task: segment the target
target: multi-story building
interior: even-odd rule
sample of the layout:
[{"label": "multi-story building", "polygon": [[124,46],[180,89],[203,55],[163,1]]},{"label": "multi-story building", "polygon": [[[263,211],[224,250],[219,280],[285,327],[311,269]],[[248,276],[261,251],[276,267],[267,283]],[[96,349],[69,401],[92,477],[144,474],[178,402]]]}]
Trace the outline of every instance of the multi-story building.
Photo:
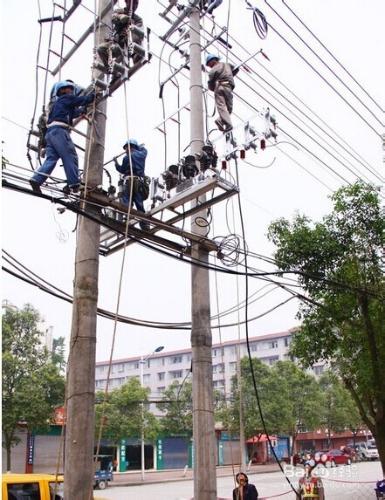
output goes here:
[{"label": "multi-story building", "polygon": [[[184,378],[189,376],[191,368],[191,349],[181,350],[155,353],[148,357],[141,368],[142,358],[137,356],[112,361],[109,388],[113,389],[118,387],[132,377],[140,378],[143,368],[143,385],[150,388],[152,398],[160,397],[166,388],[174,381],[182,382]],[[213,384],[214,388],[226,394],[230,394],[232,377],[237,373],[238,348],[240,359],[247,355],[247,347],[246,342],[243,338],[239,343],[238,340],[227,341],[220,344],[214,344],[212,348],[213,372]],[[288,353],[293,330],[275,333],[249,338],[251,355],[258,358],[266,364],[271,365],[280,360],[290,359]],[[109,361],[96,362],[96,390],[101,390],[105,388]],[[314,366],[315,373],[319,375],[324,366]]]}]

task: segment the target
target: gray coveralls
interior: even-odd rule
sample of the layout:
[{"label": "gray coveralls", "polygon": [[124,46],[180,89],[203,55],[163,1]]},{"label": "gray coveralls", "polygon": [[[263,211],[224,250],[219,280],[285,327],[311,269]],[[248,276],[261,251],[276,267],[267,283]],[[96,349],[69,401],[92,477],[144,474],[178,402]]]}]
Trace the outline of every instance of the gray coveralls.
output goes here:
[{"label": "gray coveralls", "polygon": [[233,88],[234,90],[233,66],[227,63],[222,62],[218,62],[210,69],[209,73],[208,86],[209,90],[214,91],[215,101],[220,118],[220,122],[225,131],[232,130],[232,126],[231,115],[233,107]]}]

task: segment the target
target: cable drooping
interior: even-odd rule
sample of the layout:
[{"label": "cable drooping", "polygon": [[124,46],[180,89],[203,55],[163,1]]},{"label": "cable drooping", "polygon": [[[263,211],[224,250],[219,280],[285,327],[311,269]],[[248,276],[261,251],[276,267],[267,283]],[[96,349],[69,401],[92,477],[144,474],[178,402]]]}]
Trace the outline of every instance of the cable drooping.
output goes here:
[{"label": "cable drooping", "polygon": [[251,3],[247,0],[245,0],[247,5],[248,5],[248,8],[252,10],[253,14],[253,21],[255,29],[258,35],[261,39],[265,39],[267,35],[268,31],[268,24],[266,19],[264,15],[257,7],[253,7]]},{"label": "cable drooping", "polygon": [[[250,371],[257,403],[258,410],[264,431],[268,441],[271,451],[281,471],[294,493],[298,493],[296,489],[285,472],[272,444],[262,410],[259,393],[256,382],[256,377],[254,371],[249,339],[248,318],[248,303],[249,287],[248,276],[246,273],[245,278],[245,296],[246,300],[245,309],[245,334]],[[245,267],[248,267],[245,230],[240,191],[237,196],[238,200],[239,212],[244,245],[245,261]],[[238,186],[240,185],[239,178],[239,174],[237,162],[237,159],[235,158],[236,177]]]}]

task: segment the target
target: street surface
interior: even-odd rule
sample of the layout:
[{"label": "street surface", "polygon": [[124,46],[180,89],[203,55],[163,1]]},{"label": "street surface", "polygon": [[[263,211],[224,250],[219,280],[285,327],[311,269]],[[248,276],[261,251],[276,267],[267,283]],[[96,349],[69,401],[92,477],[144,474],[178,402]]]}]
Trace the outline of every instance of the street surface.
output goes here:
[{"label": "street surface", "polygon": [[[325,500],[358,500],[375,499],[374,488],[375,482],[382,477],[381,469],[379,461],[373,462],[363,462],[347,466],[341,466],[331,469],[321,468],[325,492]],[[134,484],[127,486],[111,486],[103,491],[94,490],[94,497],[107,500],[123,500],[127,499],[144,500],[191,500],[193,495],[193,483],[191,479],[175,480],[170,478],[178,478],[182,477],[182,471],[173,471],[168,479],[159,475],[159,482],[150,484]],[[290,491],[290,486],[281,472],[257,473],[252,471],[248,473],[250,482],[256,485],[259,493],[259,498],[276,498],[284,500],[295,499],[294,493]],[[222,499],[231,499],[234,486],[234,478],[230,475],[225,477],[217,477],[217,484],[218,496]],[[301,473],[301,467],[288,471],[288,476],[296,487]],[[150,473],[151,481],[155,481],[155,473]],[[231,474],[231,468],[227,468],[227,473]],[[129,483],[130,479],[128,475],[124,475]],[[258,469],[263,471],[263,465]],[[278,497],[272,496],[282,494]],[[119,482],[122,480],[120,475]]]}]

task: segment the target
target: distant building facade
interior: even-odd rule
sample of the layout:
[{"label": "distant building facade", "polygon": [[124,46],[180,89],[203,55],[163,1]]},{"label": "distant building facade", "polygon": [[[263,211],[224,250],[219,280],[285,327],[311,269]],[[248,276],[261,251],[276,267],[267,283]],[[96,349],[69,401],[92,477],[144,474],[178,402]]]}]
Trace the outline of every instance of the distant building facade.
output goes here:
[{"label": "distant building facade", "polygon": [[[155,353],[145,361],[143,368],[143,385],[151,389],[151,398],[159,398],[168,386],[175,381],[182,382],[189,374],[191,370],[191,349],[184,349],[175,351]],[[213,379],[213,387],[227,396],[231,390],[231,380],[237,372],[237,360],[247,356],[247,347],[245,339],[234,340],[212,345]],[[249,338],[251,356],[257,358],[268,365],[272,365],[277,362],[290,359],[289,354],[289,348],[294,330],[276,333]],[[124,358],[112,361],[109,385],[110,390],[117,388],[133,377],[140,378],[141,357]],[[96,362],[95,385],[96,390],[104,390],[106,385],[109,361]],[[323,364],[313,366],[314,375],[320,375],[324,369]]]}]

